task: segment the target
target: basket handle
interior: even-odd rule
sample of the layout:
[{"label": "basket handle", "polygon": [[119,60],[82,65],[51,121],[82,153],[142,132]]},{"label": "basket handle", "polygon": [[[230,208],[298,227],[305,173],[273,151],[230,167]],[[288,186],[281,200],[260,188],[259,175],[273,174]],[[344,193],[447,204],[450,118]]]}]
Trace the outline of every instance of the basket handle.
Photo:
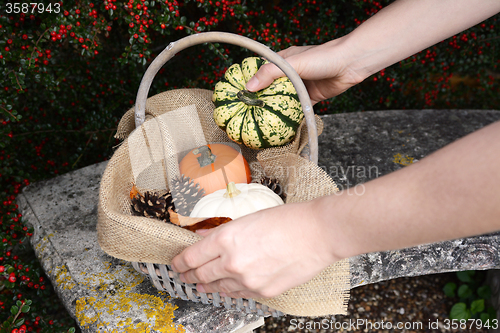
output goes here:
[{"label": "basket handle", "polygon": [[177,53],[189,47],[204,43],[227,43],[243,47],[258,54],[273,63],[283,71],[291,81],[296,90],[303,109],[308,130],[309,150],[309,160],[316,164],[318,163],[318,144],[316,123],[312,106],[307,90],[302,80],[295,70],[283,58],[266,46],[249,38],[236,34],[221,32],[206,32],[188,36],[171,43],[155,58],[146,71],[141,81],[136,99],[135,110],[135,123],[137,128],[145,122],[145,108],[149,90],[153,79],[162,66],[172,58]]}]

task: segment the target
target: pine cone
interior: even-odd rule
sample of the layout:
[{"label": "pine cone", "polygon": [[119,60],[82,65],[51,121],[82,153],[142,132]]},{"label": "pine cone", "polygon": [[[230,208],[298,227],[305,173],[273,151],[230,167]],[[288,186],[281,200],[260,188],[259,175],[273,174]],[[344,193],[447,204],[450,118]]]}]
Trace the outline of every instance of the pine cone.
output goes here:
[{"label": "pine cone", "polygon": [[269,176],[264,176],[260,179],[259,183],[267,187],[273,191],[275,193],[280,196],[283,201],[287,200],[286,199],[286,194],[283,187],[276,178],[268,177]]},{"label": "pine cone", "polygon": [[182,175],[176,178],[171,181],[171,193],[176,209],[175,211],[180,214],[185,216],[189,216],[194,207],[199,200],[204,196],[205,192],[203,189],[200,189],[200,185],[188,177]]},{"label": "pine cone", "polygon": [[142,216],[159,219],[165,222],[170,222],[170,218],[168,210],[169,208],[173,210],[175,209],[172,200],[172,196],[169,192],[162,194],[155,192],[146,191],[143,196],[139,191],[133,197],[131,194],[132,200],[132,210],[135,216]]}]

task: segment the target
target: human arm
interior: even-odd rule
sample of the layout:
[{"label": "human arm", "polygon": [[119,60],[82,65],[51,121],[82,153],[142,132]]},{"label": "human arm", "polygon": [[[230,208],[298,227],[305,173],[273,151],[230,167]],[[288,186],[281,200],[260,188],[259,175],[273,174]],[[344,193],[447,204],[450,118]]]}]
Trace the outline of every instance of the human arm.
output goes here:
[{"label": "human arm", "polygon": [[198,283],[198,290],[207,292],[222,291],[233,297],[272,297],[309,280],[335,261],[364,253],[392,250],[420,244],[465,237],[500,230],[500,173],[498,167],[500,160],[500,121],[465,137],[405,168],[363,184],[364,195],[353,195],[346,191],[307,202],[281,206],[249,215],[207,232],[204,239],[186,249],[172,261],[174,269],[183,273],[181,280],[191,283]]},{"label": "human arm", "polygon": [[[500,8],[500,1],[496,0],[398,0],[380,11],[349,34],[321,45],[315,46],[292,47],[279,52],[295,69],[305,82],[313,104],[341,93],[375,73],[424,49],[474,25],[499,12]],[[247,86],[248,90],[255,91],[265,88],[277,77],[284,75],[274,64],[263,65]]]},{"label": "human arm", "polygon": [[[205,233],[206,238],[188,248],[173,260],[173,269],[183,273],[181,279],[190,283],[197,283],[200,291],[223,291],[234,297],[271,297],[307,281],[333,262],[359,254],[376,251],[383,251],[443,240],[475,235],[500,229],[499,193],[500,175],[498,171],[500,144],[500,124],[496,123],[465,138],[401,170],[364,184],[365,192],[362,196],[350,196],[345,192],[303,203],[289,204],[247,216]],[[377,71],[408,56],[414,46],[395,44],[391,39],[411,36],[400,31],[402,27],[387,25],[395,30],[386,35],[377,36],[384,29],[372,27],[357,37],[358,43],[352,40],[354,33],[319,46],[286,49],[287,59],[306,82],[311,98],[315,102],[338,94]],[[452,1],[444,0],[450,6],[458,6],[470,17],[480,20],[499,11],[500,2],[486,0]],[[419,4],[430,6],[431,1],[425,0],[413,1],[401,0],[392,5]],[[390,15],[399,16],[394,23],[406,24],[401,6]],[[354,31],[364,27],[385,11],[381,11]],[[465,23],[458,17],[446,19],[460,22],[460,27]],[[272,70],[272,65],[264,65],[262,71]],[[403,50],[393,50],[391,45],[399,45]],[[433,9],[447,9],[436,3]],[[484,14],[475,16],[470,13],[475,10]],[[420,36],[429,43],[433,43],[428,36]],[[439,19],[444,22],[447,16],[445,12]],[[444,39],[439,33],[434,42]],[[421,24],[431,24],[420,18]],[[364,57],[362,52],[367,52],[370,56]],[[427,32],[439,29],[435,26]]]}]

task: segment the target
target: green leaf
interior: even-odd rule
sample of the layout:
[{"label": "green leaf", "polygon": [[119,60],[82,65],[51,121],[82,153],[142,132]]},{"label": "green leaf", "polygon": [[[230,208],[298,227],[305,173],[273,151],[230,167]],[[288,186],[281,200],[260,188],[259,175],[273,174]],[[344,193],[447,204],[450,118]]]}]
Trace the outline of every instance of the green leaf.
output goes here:
[{"label": "green leaf", "polygon": [[488,322],[490,319],[490,317],[488,313],[484,312],[480,314],[480,320],[484,323]]},{"label": "green leaf", "polygon": [[464,284],[460,286],[458,290],[458,294],[459,298],[464,299],[465,299],[471,296],[473,292],[469,286],[465,284]]},{"label": "green leaf", "polygon": [[493,320],[497,318],[497,313],[496,309],[492,306],[490,306],[487,308],[487,312],[489,316],[490,320]]},{"label": "green leaf", "polygon": [[25,318],[20,318],[22,319],[18,319],[15,323],[14,326],[17,327],[22,326],[20,325],[24,324],[25,320]]},{"label": "green leaf", "polygon": [[487,285],[483,285],[477,289],[477,293],[479,297],[486,299],[489,299],[491,296],[491,288]]},{"label": "green leaf", "polygon": [[451,298],[455,297],[456,296],[456,292],[457,287],[456,283],[452,282],[448,282],[443,288],[445,295]]},{"label": "green leaf", "polygon": [[450,319],[452,319],[463,320],[461,319],[468,320],[470,317],[470,310],[468,310],[466,304],[462,302],[458,303],[456,303],[452,308],[450,312]]},{"label": "green leaf", "polygon": [[73,327],[69,329],[68,332],[69,333],[75,333],[75,331],[76,331],[74,327]]},{"label": "green leaf", "polygon": [[485,307],[485,303],[484,299],[476,299],[478,300],[474,300],[471,304],[471,310],[472,314],[480,313],[480,312],[484,311]]},{"label": "green leaf", "polygon": [[21,308],[21,312],[25,313],[29,312],[30,308],[30,306],[26,305],[25,305]]},{"label": "green leaf", "polygon": [[475,272],[476,271],[460,271],[462,272],[457,272],[457,276],[460,281],[465,282],[471,282],[473,281],[472,277],[474,276]]}]

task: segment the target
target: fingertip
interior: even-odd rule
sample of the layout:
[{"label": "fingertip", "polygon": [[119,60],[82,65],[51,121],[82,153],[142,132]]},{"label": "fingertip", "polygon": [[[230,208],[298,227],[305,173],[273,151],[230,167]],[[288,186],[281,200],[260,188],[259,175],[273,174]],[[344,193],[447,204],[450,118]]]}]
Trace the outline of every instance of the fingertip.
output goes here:
[{"label": "fingertip", "polygon": [[173,271],[178,273],[179,271],[176,267],[176,265],[174,264],[175,256],[170,265],[170,266]]},{"label": "fingertip", "polygon": [[196,287],[197,291],[202,293],[206,293],[206,291],[205,287],[201,284],[197,284]]}]

